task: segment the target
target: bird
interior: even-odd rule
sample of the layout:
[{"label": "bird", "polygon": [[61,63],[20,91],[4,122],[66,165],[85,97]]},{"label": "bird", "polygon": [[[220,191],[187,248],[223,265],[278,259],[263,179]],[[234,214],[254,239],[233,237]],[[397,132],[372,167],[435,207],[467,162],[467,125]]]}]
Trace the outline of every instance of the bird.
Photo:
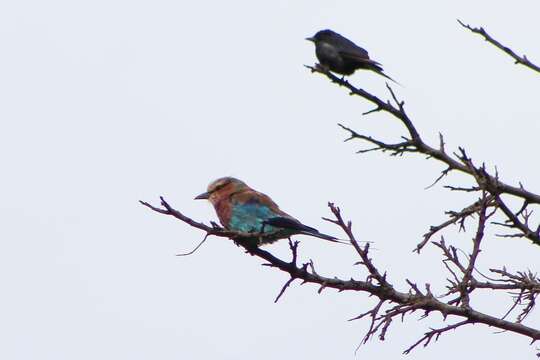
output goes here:
[{"label": "bird", "polygon": [[243,233],[254,233],[257,240],[257,246],[272,243],[280,239],[289,238],[293,235],[300,234],[308,235],[334,242],[343,242],[332,236],[324,234],[313,228],[303,224],[295,218],[281,210],[277,204],[268,196],[249,187],[245,182],[233,177],[222,177],[210,183],[206,192],[195,197],[196,200],[205,199],[210,201],[214,208],[221,224],[228,230]]},{"label": "bird", "polygon": [[384,73],[381,64],[371,59],[366,50],[343,36],[329,29],[325,29],[317,32],[314,36],[306,38],[306,40],[313,42],[316,48],[315,51],[321,66],[325,69],[343,75],[352,75],[358,69],[362,69],[371,70],[384,77],[392,81],[397,83],[396,81]]}]

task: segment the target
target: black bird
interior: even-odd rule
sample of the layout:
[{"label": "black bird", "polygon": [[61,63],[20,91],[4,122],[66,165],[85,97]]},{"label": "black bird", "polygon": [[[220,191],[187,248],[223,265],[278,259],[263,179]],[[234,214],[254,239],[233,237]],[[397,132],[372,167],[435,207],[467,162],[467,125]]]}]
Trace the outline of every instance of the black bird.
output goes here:
[{"label": "black bird", "polygon": [[333,72],[344,75],[351,75],[358,69],[362,69],[371,70],[397,83],[395,80],[383,73],[383,69],[380,63],[370,59],[367,51],[341,35],[331,30],[328,29],[317,32],[313,37],[306,38],[306,40],[311,41],[316,45],[316,55],[322,67]]}]

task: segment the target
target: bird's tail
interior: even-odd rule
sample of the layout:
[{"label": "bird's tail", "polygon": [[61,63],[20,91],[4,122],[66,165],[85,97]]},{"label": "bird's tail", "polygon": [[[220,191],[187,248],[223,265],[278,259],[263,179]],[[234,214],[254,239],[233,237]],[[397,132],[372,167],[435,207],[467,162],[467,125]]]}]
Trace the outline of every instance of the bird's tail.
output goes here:
[{"label": "bird's tail", "polygon": [[297,220],[293,218],[284,216],[277,216],[264,221],[263,225],[269,225],[285,229],[294,230],[298,234],[302,234],[316,237],[332,242],[343,244],[352,245],[347,241],[338,239],[332,236],[321,233],[316,229],[308,226],[301,223]]},{"label": "bird's tail", "polygon": [[375,70],[375,72],[384,77],[390,80],[396,84],[400,86],[404,86],[389,76],[385,74],[382,70],[382,69],[379,70]]},{"label": "bird's tail", "polygon": [[335,237],[321,233],[316,230],[314,231],[302,231],[301,233],[305,235],[313,236],[321,239],[336,243],[347,245],[351,245],[351,243],[350,242],[345,240],[341,240]]}]

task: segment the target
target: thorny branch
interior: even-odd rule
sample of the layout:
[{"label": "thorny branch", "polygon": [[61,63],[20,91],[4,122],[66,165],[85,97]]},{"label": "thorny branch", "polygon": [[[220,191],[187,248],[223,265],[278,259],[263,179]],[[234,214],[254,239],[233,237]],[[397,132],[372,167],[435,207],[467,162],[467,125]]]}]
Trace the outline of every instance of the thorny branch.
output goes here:
[{"label": "thorny branch", "polygon": [[474,166],[471,159],[467,157],[464,149],[460,149],[461,155],[454,154],[457,158],[453,157],[447,153],[443,145],[437,149],[424,142],[415,126],[404,109],[404,102],[398,100],[392,88],[387,84],[387,88],[396,106],[389,101],[386,102],[362,89],[354,86],[349,81],[319,67],[311,66],[305,66],[313,71],[327,76],[332,82],[349,89],[350,95],[356,95],[361,97],[376,105],[376,111],[381,111],[389,113],[400,121],[406,128],[410,137],[401,142],[394,144],[386,144],[371,137],[367,136],[361,136],[356,132],[342,125],[339,125],[351,134],[346,140],[347,141],[358,138],[369,142],[377,146],[377,150],[384,151],[409,152],[417,152],[438,160],[446,164],[449,167],[444,172],[457,171],[479,177],[479,181],[490,185],[492,191],[501,194],[507,194],[524,199],[530,204],[540,204],[540,195],[531,192],[520,186],[513,186],[505,183],[499,180],[494,176]]},{"label": "thorny branch", "polygon": [[[537,226],[536,230],[533,231],[529,226],[530,218],[532,211],[527,210],[527,203],[525,203],[521,210],[515,213],[503,202],[500,196],[496,196],[495,199],[498,207],[506,216],[508,220],[503,224],[498,224],[510,228],[515,228],[518,230],[518,234],[508,235],[499,235],[505,237],[524,237],[529,239],[535,243],[540,243],[540,225]],[[523,221],[520,220],[520,217],[523,218]]]},{"label": "thorny branch", "polygon": [[469,30],[474,33],[478,34],[484,38],[485,40],[504,52],[514,59],[515,64],[520,64],[529,68],[537,72],[540,72],[540,66],[536,65],[529,60],[526,55],[520,56],[516,54],[513,50],[506,46],[501,43],[488,34],[483,27],[476,28],[469,25],[465,23],[458,19],[458,23],[463,27]]},{"label": "thorny branch", "polygon": [[424,348],[429,345],[433,338],[436,342],[442,334],[451,330],[454,330],[464,325],[470,324],[474,324],[474,322],[468,320],[464,320],[457,323],[442,328],[436,329],[432,329],[425,333],[423,337],[404,351],[404,354],[409,354],[414,348],[423,343]]},{"label": "thorny branch", "polygon": [[[360,258],[359,264],[365,268],[367,274],[364,280],[357,280],[352,278],[348,280],[322,276],[316,272],[312,261],[298,267],[298,242],[289,241],[292,257],[292,261],[285,261],[254,245],[249,240],[259,235],[232,232],[216,226],[209,226],[191,219],[172,207],[161,197],[161,207],[156,207],[146,202],[140,203],[158,213],[171,216],[205,232],[205,236],[211,235],[229,238],[251,255],[266,260],[264,265],[284,271],[291,277],[283,286],[275,301],[279,299],[294,280],[298,279],[305,283],[311,283],[319,286],[319,292],[325,288],[332,288],[340,291],[352,291],[363,292],[377,297],[379,301],[372,310],[363,313],[350,320],[360,319],[369,316],[370,326],[362,341],[363,344],[377,334],[380,340],[384,339],[394,319],[398,318],[403,320],[406,315],[423,310],[423,319],[433,313],[441,313],[444,318],[452,314],[464,320],[441,329],[433,329],[426,333],[423,338],[404,351],[408,353],[419,344],[428,345],[433,337],[437,338],[443,333],[466,324],[482,324],[529,337],[532,342],[540,339],[540,331],[522,324],[522,319],[534,308],[534,301],[540,290],[540,281],[535,275],[528,273],[511,274],[505,270],[491,270],[493,274],[500,275],[500,283],[478,282],[473,275],[475,260],[480,251],[480,242],[483,236],[483,228],[490,215],[486,212],[490,204],[490,198],[486,195],[479,201],[480,207],[477,211],[480,215],[478,230],[474,240],[473,252],[469,259],[468,265],[463,265],[454,248],[439,244],[449,261],[455,263],[463,273],[460,281],[454,271],[456,280],[453,285],[451,293],[459,293],[459,301],[443,301],[432,293],[429,284],[425,284],[425,291],[420,290],[416,284],[408,280],[409,287],[408,291],[399,291],[387,279],[386,273],[379,270],[370,256],[369,243],[361,247],[352,231],[352,223],[343,219],[340,209],[330,202],[329,207],[334,217],[326,219],[340,227],[345,233]],[[519,291],[515,301],[519,304],[525,303],[525,307],[518,320],[514,322],[483,313],[474,309],[467,300],[475,289],[493,288]]]},{"label": "thorny branch", "polygon": [[[460,295],[446,302],[453,305],[463,303],[465,292],[468,296],[477,289],[498,290],[508,292],[514,297],[514,303],[502,318],[505,319],[520,305],[523,309],[516,315],[516,322],[520,323],[531,312],[535,305],[536,298],[540,292],[540,278],[535,274],[530,271],[520,272],[512,274],[505,269],[488,269],[492,274],[499,277],[496,279],[491,278],[479,272],[474,266],[472,262],[472,257],[478,257],[479,251],[474,249],[472,255],[466,257],[467,265],[460,258],[458,254],[458,249],[453,246],[448,246],[445,242],[443,237],[441,240],[433,243],[442,250],[444,258],[443,262],[453,279],[448,279],[447,292],[442,295],[443,298],[453,294],[458,294]],[[474,275],[475,272],[488,281],[480,281]],[[470,275],[465,277],[466,272]],[[476,237],[473,241],[477,241]]]},{"label": "thorny branch", "polygon": [[[372,94],[351,84],[348,80],[338,77],[332,73],[318,66],[305,66],[313,72],[323,74],[334,83],[346,88],[351,95],[360,96],[377,106],[367,113],[382,111],[391,115],[403,124],[407,132],[408,136],[395,143],[386,143],[369,136],[360,134],[351,128],[338,124],[342,128],[348,132],[349,136],[345,141],[356,139],[370,143],[374,147],[357,152],[362,153],[376,151],[389,152],[392,156],[408,153],[419,153],[444,163],[446,167],[441,173],[432,186],[438,182],[452,171],[457,171],[471,176],[475,181],[477,186],[471,188],[449,187],[451,190],[472,192],[484,190],[498,199],[496,206],[500,208],[517,230],[522,232],[522,237],[529,239],[536,245],[540,245],[540,226],[537,231],[530,230],[527,226],[515,221],[517,215],[510,210],[504,211],[502,206],[508,207],[501,199],[501,195],[505,194],[520,198],[528,204],[540,204],[540,195],[527,190],[521,185],[515,186],[504,183],[499,178],[498,173],[490,174],[484,165],[476,165],[463,148],[459,148],[458,152],[450,154],[446,150],[443,136],[441,134],[438,148],[429,145],[425,142],[409,116],[405,111],[404,102],[399,100],[391,87],[386,85],[392,100],[384,101]],[[461,214],[456,214],[447,222],[431,228],[424,236],[423,241],[416,247],[415,251],[419,252],[427,243],[432,235],[440,230],[465,219],[472,214],[464,208]]]},{"label": "thorny branch", "polygon": [[[473,204],[465,208],[458,212],[454,211],[447,211],[446,213],[450,218],[446,221],[440,224],[435,226],[431,226],[428,232],[423,235],[423,241],[418,244],[416,250],[419,253],[422,248],[426,245],[433,236],[450,225],[455,224],[459,222],[459,231],[465,231],[465,220],[469,217],[477,213],[481,209],[481,205],[480,201],[475,201]],[[493,196],[489,196],[488,206],[493,206],[492,202]]]}]

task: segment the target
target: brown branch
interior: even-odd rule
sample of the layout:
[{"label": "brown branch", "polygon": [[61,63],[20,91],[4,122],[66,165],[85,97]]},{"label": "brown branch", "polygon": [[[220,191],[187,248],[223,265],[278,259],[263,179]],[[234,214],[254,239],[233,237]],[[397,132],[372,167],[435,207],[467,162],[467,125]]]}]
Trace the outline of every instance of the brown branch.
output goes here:
[{"label": "brown branch", "polygon": [[381,308],[385,302],[385,300],[380,300],[377,305],[370,310],[355,317],[348,320],[351,321],[361,319],[369,315],[371,319],[370,320],[370,326],[364,337],[362,341],[364,344],[376,333],[378,329],[377,325],[378,315]]},{"label": "brown branch", "polygon": [[413,142],[409,140],[394,144],[390,144],[377,140],[370,136],[365,136],[357,133],[353,130],[341,124],[338,124],[341,128],[351,133],[351,136],[344,141],[348,141],[354,139],[360,139],[375,145],[377,147],[371,149],[363,150],[358,150],[357,153],[364,153],[372,151],[379,151],[383,152],[390,151],[392,155],[400,155],[405,152],[416,152]]},{"label": "brown branch", "polygon": [[459,150],[463,153],[456,159],[446,153],[443,146],[439,144],[439,148],[433,147],[424,142],[409,116],[404,109],[404,102],[399,100],[392,89],[387,83],[387,88],[395,104],[394,106],[390,101],[384,101],[379,98],[360,88],[353,86],[348,80],[338,77],[330,72],[318,67],[305,65],[313,72],[319,73],[325,76],[332,82],[347,89],[351,95],[359,96],[367,100],[376,106],[375,111],[380,111],[388,113],[399,120],[405,127],[410,138],[403,143],[393,144],[386,144],[367,136],[359,134],[352,130],[342,126],[350,135],[349,140],[356,138],[373,143],[377,146],[376,150],[386,150],[398,153],[411,152],[420,153],[436,159],[444,163],[447,167],[446,172],[454,170],[474,176],[485,183],[490,184],[489,192],[492,194],[508,194],[521,198],[531,204],[540,204],[540,195],[529,191],[521,186],[512,186],[496,179],[496,176],[488,174],[487,172],[480,172],[478,168],[469,165],[463,162],[470,159],[461,157],[465,154],[463,149]]},{"label": "brown branch", "polygon": [[[537,297],[540,293],[540,280],[536,275],[529,271],[512,274],[505,269],[489,269],[492,273],[500,277],[497,279],[491,279],[484,275],[475,268],[476,258],[480,251],[480,243],[483,231],[487,220],[493,213],[480,216],[477,234],[473,240],[473,253],[468,258],[468,265],[464,265],[459,259],[456,248],[452,246],[447,246],[442,238],[440,242],[433,243],[442,250],[445,258],[443,263],[454,278],[448,280],[451,285],[447,286],[448,291],[442,297],[455,293],[459,293],[459,296],[447,302],[449,304],[456,305],[460,303],[465,307],[469,307],[469,295],[476,289],[500,290],[507,291],[514,297],[514,301],[508,312],[500,319],[505,319],[509,314],[519,306],[523,308],[517,315],[516,322],[521,323],[528,316],[535,306]],[[490,281],[484,282],[478,281],[473,275],[473,270]],[[453,264],[463,275],[460,279],[448,264],[449,263]]]},{"label": "brown branch", "polygon": [[381,286],[390,286],[386,281],[386,276],[381,274],[372,262],[372,261],[369,257],[369,249],[370,245],[369,241],[363,248],[361,248],[352,231],[352,222],[345,223],[341,215],[340,208],[335,206],[333,203],[327,203],[336,220],[332,220],[325,218],[323,218],[327,221],[334,223],[340,227],[346,234],[354,248],[360,257],[362,261],[361,262],[368,270],[370,274],[368,280],[372,278],[376,280]]},{"label": "brown branch", "polygon": [[517,215],[526,211],[523,207],[515,214],[505,203],[500,196],[496,196],[495,199],[498,207],[506,216],[511,224],[512,225],[508,225],[504,224],[504,226],[512,227],[518,229],[520,232],[519,237],[524,237],[530,240],[534,243],[540,246],[540,225],[535,232],[528,227],[528,215],[526,215],[525,222],[521,222]]},{"label": "brown branch", "polygon": [[480,251],[480,245],[483,238],[487,219],[495,212],[488,214],[486,212],[489,205],[489,200],[487,195],[484,191],[482,199],[479,200],[480,204],[480,208],[478,211],[479,217],[476,235],[473,239],[473,249],[468,261],[468,265],[464,272],[463,277],[459,285],[460,293],[461,293],[460,300],[464,307],[470,307],[470,302],[469,293],[475,289],[470,287],[470,284],[473,279],[472,273],[475,268],[476,261]]},{"label": "brown branch", "polygon": [[504,268],[502,269],[490,269],[491,272],[501,276],[501,281],[506,283],[504,285],[512,286],[520,291],[514,294],[514,303],[508,311],[502,318],[505,319],[514,309],[520,305],[522,306],[522,310],[518,314],[516,320],[517,323],[521,323],[532,311],[536,304],[536,299],[540,293],[540,280],[537,275],[532,273],[531,271],[523,272],[517,272],[517,274],[511,274]]},{"label": "brown branch", "polygon": [[[352,225],[350,221],[346,222],[342,217],[340,209],[332,204],[328,204],[336,219],[329,220],[341,227],[348,236],[351,243],[361,259],[361,263],[367,270],[369,274],[366,281],[340,279],[336,277],[325,277],[316,273],[312,263],[304,264],[301,268],[296,265],[296,250],[295,243],[290,243],[293,259],[289,262],[279,259],[268,252],[243,240],[257,238],[261,234],[248,234],[232,232],[219,228],[206,226],[205,224],[195,221],[172,208],[162,197],[161,200],[162,208],[155,207],[146,202],[140,203],[158,213],[175,217],[189,225],[206,232],[205,234],[231,238],[237,245],[242,247],[251,255],[265,260],[267,265],[287,273],[291,278],[283,287],[276,301],[295,278],[305,283],[311,283],[320,286],[319,291],[325,288],[331,288],[341,291],[352,291],[363,292],[377,297],[379,302],[372,311],[357,318],[361,318],[368,314],[372,316],[372,323],[364,341],[378,332],[382,341],[394,318],[398,316],[402,318],[407,314],[422,309],[425,313],[424,318],[432,312],[439,312],[444,316],[453,315],[463,318],[465,322],[485,324],[489,326],[523,335],[530,338],[533,342],[540,339],[540,331],[517,322],[513,322],[502,319],[477,311],[470,307],[450,305],[436,298],[429,289],[429,285],[426,285],[426,292],[422,293],[415,284],[407,280],[411,289],[407,292],[401,292],[395,289],[393,285],[388,282],[386,275],[377,269],[369,257],[369,243],[361,248],[352,232]],[[396,305],[380,314],[381,308],[387,302]],[[372,280],[377,281],[375,285]]]},{"label": "brown branch", "polygon": [[425,333],[423,337],[402,353],[409,354],[412,350],[423,342],[423,347],[427,347],[434,337],[436,342],[443,333],[448,331],[457,329],[457,328],[467,324],[473,324],[473,322],[468,320],[463,320],[463,321],[438,329],[431,329],[431,331]]},{"label": "brown branch", "polygon": [[463,23],[461,20],[457,19],[458,23],[463,27],[467,29],[476,34],[478,34],[484,38],[485,40],[504,52],[514,59],[515,64],[520,64],[540,73],[540,66],[536,65],[529,60],[526,55],[520,56],[516,54],[513,50],[506,46],[501,43],[488,34],[483,27],[477,28],[473,27],[468,24]]},{"label": "brown branch", "polygon": [[[447,211],[446,214],[450,216],[449,220],[435,226],[431,226],[428,232],[423,235],[423,240],[417,246],[414,251],[420,253],[420,251],[428,242],[435,234],[449,226],[454,224],[460,221],[460,230],[464,230],[464,223],[465,219],[474,214],[481,208],[481,201],[479,200],[474,203],[458,212],[454,211]],[[489,203],[493,199],[490,195]]]},{"label": "brown branch", "polygon": [[[292,266],[296,267],[297,261],[297,254],[299,242],[298,241],[292,242],[292,241],[289,237],[288,242],[289,240],[289,247],[291,251],[292,255],[291,266]],[[277,303],[284,293],[285,291],[290,285],[297,277],[291,275],[290,279],[285,283],[277,296],[274,301],[274,303]],[[301,268],[305,271],[306,271],[308,264],[303,264],[305,265]],[[273,264],[269,264],[270,267]]]}]

